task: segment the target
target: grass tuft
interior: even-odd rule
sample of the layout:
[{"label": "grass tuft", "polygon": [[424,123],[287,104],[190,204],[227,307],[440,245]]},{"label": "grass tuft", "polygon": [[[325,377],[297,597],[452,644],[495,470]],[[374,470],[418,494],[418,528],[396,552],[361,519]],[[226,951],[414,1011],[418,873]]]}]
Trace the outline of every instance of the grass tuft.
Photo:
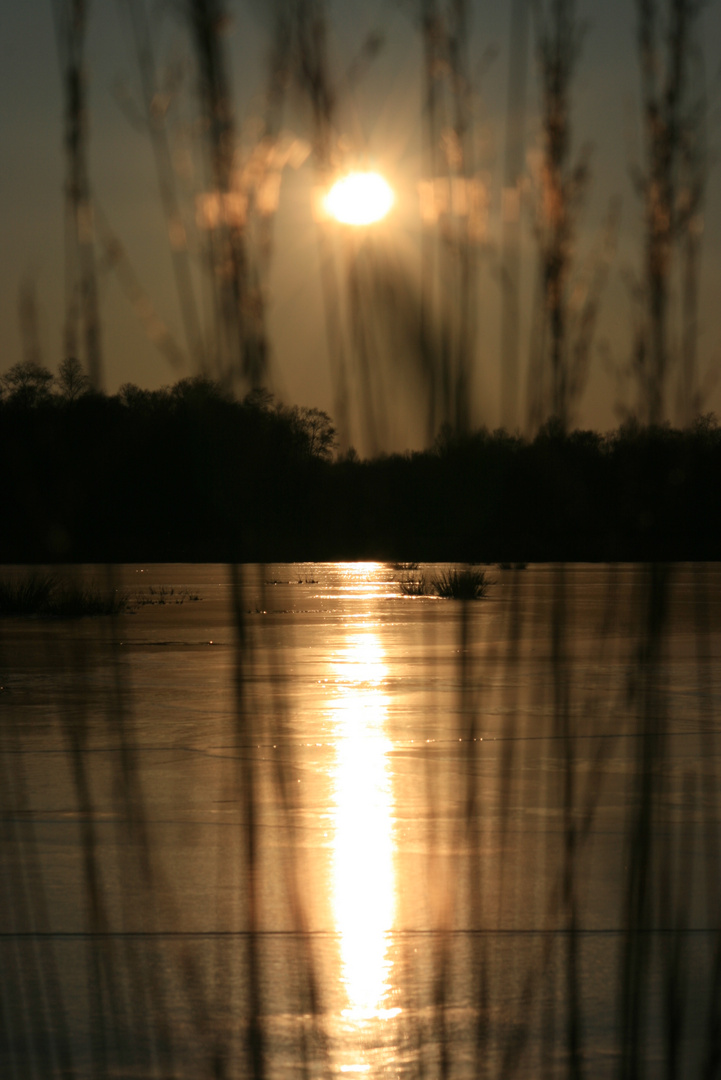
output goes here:
[{"label": "grass tuft", "polygon": [[181,588],[176,591],[175,587],[157,586],[159,587],[149,586],[147,592],[138,594],[133,597],[131,607],[136,610],[141,607],[152,605],[163,606],[167,604],[181,605],[186,602],[196,602],[200,600],[199,594],[191,592],[186,588]]},{"label": "grass tuft", "polygon": [[414,576],[408,571],[400,578],[398,583],[401,594],[405,596],[423,596],[428,595],[430,591],[429,586],[424,575]]},{"label": "grass tuft", "polygon": [[104,592],[93,586],[84,586],[70,582],[60,584],[51,595],[49,613],[53,617],[68,619],[90,616],[117,615],[128,609],[128,596],[118,592]]},{"label": "grass tuft", "polygon": [[486,596],[488,588],[492,583],[487,577],[485,571],[469,568],[464,569],[451,569],[432,579],[432,586],[439,597],[450,599],[475,600],[481,599]]},{"label": "grass tuft", "polygon": [[52,575],[34,573],[20,580],[0,581],[0,615],[7,616],[24,616],[44,613],[49,604],[51,595],[57,584],[56,578]]},{"label": "grass tuft", "polygon": [[35,573],[19,580],[0,581],[0,617],[27,616],[66,619],[103,615],[117,615],[128,608],[128,596],[117,592],[106,593],[93,585],[83,585],[60,579],[51,574],[39,574]]}]

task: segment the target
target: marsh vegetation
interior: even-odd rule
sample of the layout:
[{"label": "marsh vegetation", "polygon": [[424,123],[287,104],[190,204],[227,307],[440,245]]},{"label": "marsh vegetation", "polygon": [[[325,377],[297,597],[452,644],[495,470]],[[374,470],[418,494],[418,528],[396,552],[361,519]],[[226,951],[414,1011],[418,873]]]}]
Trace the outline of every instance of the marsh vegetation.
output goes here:
[{"label": "marsh vegetation", "polygon": [[89,616],[116,615],[128,610],[130,603],[128,595],[113,588],[79,582],[68,578],[63,578],[53,573],[30,572],[19,576],[0,578],[0,617],[20,617],[35,616],[43,618],[72,619]]},{"label": "marsh vegetation", "polygon": [[476,600],[484,598],[487,594],[490,585],[493,584],[487,576],[485,571],[467,567],[467,568],[453,568],[440,573],[438,577],[432,579],[432,586],[438,596],[445,599],[470,600]]},{"label": "marsh vegetation", "polygon": [[426,573],[414,571],[402,571],[398,581],[398,586],[401,594],[405,596],[423,596],[434,595],[443,599],[470,600],[478,600],[486,597],[490,585],[495,584],[488,577],[485,571],[472,567],[443,569],[429,578]]}]

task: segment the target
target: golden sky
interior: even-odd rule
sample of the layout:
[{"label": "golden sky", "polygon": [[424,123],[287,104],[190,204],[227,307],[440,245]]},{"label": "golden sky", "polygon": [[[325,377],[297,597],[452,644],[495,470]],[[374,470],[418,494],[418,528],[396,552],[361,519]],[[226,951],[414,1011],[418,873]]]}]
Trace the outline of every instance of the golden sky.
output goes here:
[{"label": "golden sky", "polygon": [[[364,393],[371,393],[376,409],[375,445],[396,449],[424,443],[427,411],[412,366],[398,363],[397,329],[380,325],[399,301],[386,280],[377,287],[360,278],[359,325],[354,328],[346,284],[352,265],[371,266],[371,255],[411,291],[417,287],[422,260],[422,218],[433,179],[423,170],[422,43],[414,5],[339,0],[328,6],[330,75],[337,97],[333,136],[342,169],[375,169],[385,176],[395,192],[395,207],[381,225],[371,227],[371,244],[338,226],[332,237],[340,290],[338,305],[350,358],[350,409],[359,411]],[[89,100],[89,169],[92,192],[106,223],[124,247],[137,295],[99,253],[104,382],[109,393],[128,380],[153,389],[192,373],[150,141],[134,115],[140,96],[138,70],[129,29],[118,4],[97,1],[90,6],[86,69]],[[18,308],[20,288],[30,281],[36,297],[38,342],[43,363],[54,370],[61,360],[64,301],[62,97],[51,4],[2,5],[0,24],[2,244],[0,248],[0,372],[24,356]],[[642,267],[641,206],[630,182],[630,165],[640,157],[639,78],[635,52],[635,4],[614,0],[606,5],[578,4],[578,16],[588,24],[573,85],[573,138],[576,149],[591,145],[591,185],[580,216],[576,252],[579,269],[597,246],[610,199],[620,197],[620,224],[594,341],[590,379],[574,416],[577,424],[605,429],[616,426],[625,392],[615,375],[630,358],[632,320],[628,278]],[[500,359],[502,226],[509,43],[509,6],[474,2],[467,51],[474,153],[473,186],[462,192],[467,223],[473,232],[475,334],[467,393],[471,423],[500,424]],[[322,280],[317,221],[318,175],[312,157],[290,152],[282,169],[273,219],[273,252],[266,292],[271,386],[284,401],[337,411],[329,352],[328,299]],[[226,39],[241,160],[249,162],[265,105],[265,74],[272,24],[266,3],[230,4]],[[187,38],[177,19],[167,15],[153,31],[160,70],[175,77],[168,112],[178,184],[188,216],[198,216],[199,177],[190,173],[194,132],[193,71]],[[698,355],[701,374],[719,366],[721,346],[721,217],[715,172],[711,173],[703,222],[703,274],[699,291]],[[520,387],[516,421],[523,427],[536,259],[530,208],[521,219]],[[148,338],[148,324],[138,319],[138,290],[177,341],[183,358],[173,368]],[[721,5],[713,4],[702,14],[699,30],[709,80],[721,61]],[[529,49],[525,137],[527,172],[531,173],[538,140],[538,80]],[[281,119],[287,145],[310,148],[309,114],[293,99]],[[201,249],[191,252],[201,318],[205,316]],[[366,65],[358,62],[367,35],[378,31],[384,46]],[[357,418],[351,440],[368,451],[371,441]],[[366,361],[377,366],[370,392],[358,374]],[[721,409],[720,387],[707,392],[703,410]],[[711,113],[710,145],[718,139],[717,113]],[[675,420],[672,376],[666,411]],[[452,188],[435,198],[455,199]]]}]

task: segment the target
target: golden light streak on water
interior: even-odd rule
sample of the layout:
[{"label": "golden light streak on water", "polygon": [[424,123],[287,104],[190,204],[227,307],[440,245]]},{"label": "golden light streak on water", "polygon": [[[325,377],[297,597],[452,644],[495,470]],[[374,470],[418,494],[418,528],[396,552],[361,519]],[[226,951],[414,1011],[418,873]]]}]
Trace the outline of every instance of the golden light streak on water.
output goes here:
[{"label": "golden light streak on water", "polygon": [[[387,954],[395,910],[394,838],[393,834],[394,804],[388,755],[392,745],[385,731],[388,703],[383,687],[386,670],[381,645],[375,633],[359,629],[348,636],[345,650],[335,656],[332,668],[339,697],[332,707],[337,750],[334,768],[333,909],[340,940],[342,979],[348,1000],[342,1016],[356,1024],[390,1019],[401,1010],[388,1006],[392,983],[392,963]],[[356,1064],[352,1071],[367,1071],[364,1065]]]}]

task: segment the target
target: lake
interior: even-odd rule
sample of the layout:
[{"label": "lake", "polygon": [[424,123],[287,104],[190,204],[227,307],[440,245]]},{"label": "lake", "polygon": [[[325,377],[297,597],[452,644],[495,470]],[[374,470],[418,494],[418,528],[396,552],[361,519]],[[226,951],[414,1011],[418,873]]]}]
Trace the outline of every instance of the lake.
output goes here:
[{"label": "lake", "polygon": [[476,567],[490,582],[486,597],[474,603],[402,594],[402,583],[437,578],[448,566],[309,563],[237,567],[178,564],[67,570],[130,595],[128,614],[63,622],[29,618],[0,620],[3,815],[0,917],[0,1075],[11,1077],[602,1077],[646,1075],[716,1075],[720,1053],[721,967],[719,756],[721,565]]}]

